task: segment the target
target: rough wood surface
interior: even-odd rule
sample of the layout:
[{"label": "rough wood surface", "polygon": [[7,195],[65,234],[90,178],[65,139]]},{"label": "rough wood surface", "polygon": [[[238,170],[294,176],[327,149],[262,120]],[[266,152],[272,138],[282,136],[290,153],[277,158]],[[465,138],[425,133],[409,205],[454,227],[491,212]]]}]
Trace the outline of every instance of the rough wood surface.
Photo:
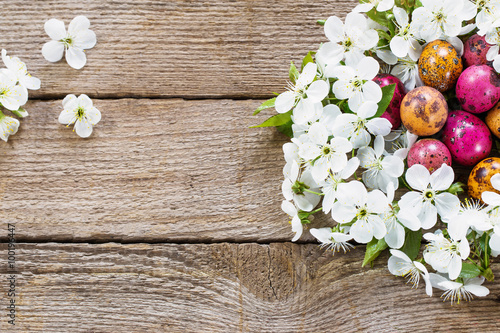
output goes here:
[{"label": "rough wood surface", "polygon": [[[263,245],[253,244],[191,244],[187,245],[139,244],[122,245],[111,243],[98,245],[80,244],[20,244],[17,256],[18,332],[117,332],[117,324],[122,332],[345,332],[363,331],[376,332],[412,332],[423,328],[427,331],[496,332],[500,329],[498,317],[500,287],[498,283],[487,284],[492,293],[487,297],[453,306],[439,300],[439,292],[431,298],[426,297],[423,286],[413,291],[402,279],[390,275],[385,266],[387,256],[377,260],[375,269],[361,268],[363,248],[356,249],[344,255],[319,250],[316,245],[278,244]],[[8,327],[3,319],[0,323],[3,332]],[[495,273],[500,273],[500,265],[494,264]],[[5,251],[7,246],[1,245],[1,251]],[[3,265],[0,272],[7,274]]]},{"label": "rough wood surface", "polygon": [[251,115],[251,110],[257,107],[261,101],[207,100],[202,101],[121,99],[117,100],[94,100],[94,104],[102,111],[103,117],[89,139],[80,139],[72,130],[56,122],[62,107],[60,101],[30,101],[27,106],[30,116],[22,120],[20,131],[5,144],[0,145],[0,218],[4,221],[18,224],[17,233],[20,240],[43,241],[100,241],[141,242],[158,241],[168,242],[251,241],[265,242],[291,239],[292,235],[287,216],[280,210],[283,159],[281,148],[286,138],[273,129],[248,129],[250,125],[258,123],[259,119]]},{"label": "rough wood surface", "polygon": [[[327,41],[322,28],[316,24],[316,20],[325,19],[334,14],[344,17],[356,3],[351,0],[316,1],[301,0],[293,1],[280,0],[192,1],[164,1],[146,0],[128,1],[76,0],[42,1],[15,0],[2,2],[2,14],[5,23],[0,25],[0,43],[13,55],[17,55],[27,63],[31,72],[42,80],[42,89],[32,93],[33,97],[59,97],[69,93],[86,93],[95,97],[190,97],[225,96],[247,98],[269,96],[272,91],[283,91],[290,61],[299,61],[309,50],[317,50],[320,43]],[[42,26],[49,18],[59,18],[67,24],[77,15],[85,15],[91,20],[91,28],[96,32],[98,41],[96,47],[87,51],[88,63],[81,71],[74,70],[63,61],[55,64],[47,62],[41,54],[41,48],[49,39]]]}]

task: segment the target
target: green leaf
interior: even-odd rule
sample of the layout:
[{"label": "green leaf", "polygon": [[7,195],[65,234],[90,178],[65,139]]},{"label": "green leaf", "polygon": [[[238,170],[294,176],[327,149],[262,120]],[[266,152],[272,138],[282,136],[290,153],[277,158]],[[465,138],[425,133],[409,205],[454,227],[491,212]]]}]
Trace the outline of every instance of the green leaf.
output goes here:
[{"label": "green leaf", "polygon": [[291,82],[295,84],[296,81],[300,74],[299,73],[295,65],[292,60],[289,71],[289,77]]},{"label": "green leaf", "polygon": [[388,21],[384,12],[379,12],[374,8],[372,9],[366,13],[369,18],[381,25],[385,27],[389,26],[388,25]]},{"label": "green leaf", "polygon": [[326,20],[317,20],[317,24],[323,26],[325,25]]},{"label": "green leaf", "polygon": [[293,136],[293,132],[292,127],[293,123],[292,120],[291,120],[286,123],[277,127],[278,131],[279,131],[290,138],[294,137]]},{"label": "green leaf", "polygon": [[371,263],[377,258],[382,251],[388,247],[387,243],[385,242],[384,238],[378,240],[374,238],[366,246],[366,250],[364,259],[362,265],[363,268],[366,264]]},{"label": "green leaf", "polygon": [[302,61],[301,70],[309,63],[314,63],[314,60],[313,55],[316,53],[312,51],[309,51]]},{"label": "green leaf", "polygon": [[21,118],[27,117],[29,115],[27,111],[21,107],[17,110],[11,111],[13,114]]},{"label": "green leaf", "polygon": [[408,256],[411,260],[415,260],[418,255],[420,251],[422,235],[422,233],[421,229],[417,231],[415,231],[407,230],[405,236],[405,241],[403,246],[400,250],[406,254],[408,255]]},{"label": "green leaf", "polygon": [[482,271],[481,274],[486,279],[491,282],[494,281],[494,275],[490,267],[488,267],[488,268]]},{"label": "green leaf", "polygon": [[385,112],[391,101],[393,97],[396,85],[395,84],[391,84],[386,86],[382,87],[382,95],[383,95],[381,100],[378,104],[378,109],[376,113],[373,117],[369,118],[371,119],[379,117]]},{"label": "green leaf", "polygon": [[468,279],[476,277],[480,275],[481,274],[481,270],[475,265],[471,263],[462,263],[462,269],[460,273],[459,277]]},{"label": "green leaf", "polygon": [[291,120],[292,110],[291,110],[286,113],[278,114],[271,117],[265,121],[261,124],[260,125],[252,126],[249,128],[269,127],[277,127],[285,124]]},{"label": "green leaf", "polygon": [[[486,244],[486,236],[489,234],[485,233],[480,237],[479,244],[481,251],[482,256],[484,257],[485,250],[487,252],[487,256],[489,256],[491,254],[491,250],[488,244]],[[488,238],[488,243],[489,243],[489,236]]]},{"label": "green leaf", "polygon": [[256,115],[262,111],[262,110],[274,107],[275,105],[276,97],[274,98],[272,98],[264,102],[254,111],[253,115]]}]

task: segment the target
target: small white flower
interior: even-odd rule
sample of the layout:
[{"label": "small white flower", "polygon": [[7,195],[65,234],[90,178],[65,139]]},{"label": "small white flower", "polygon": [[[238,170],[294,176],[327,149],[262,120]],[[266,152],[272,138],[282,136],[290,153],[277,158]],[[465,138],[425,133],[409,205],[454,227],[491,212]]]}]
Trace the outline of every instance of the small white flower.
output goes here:
[{"label": "small white flower", "polygon": [[353,12],[358,12],[362,13],[367,12],[374,8],[379,12],[387,11],[388,10],[394,7],[394,0],[368,0],[356,6],[353,10]]},{"label": "small white flower", "polygon": [[426,247],[423,254],[425,261],[429,264],[436,270],[441,273],[448,273],[451,280],[455,280],[459,275],[462,268],[462,260],[466,260],[470,253],[470,248],[467,239],[464,237],[458,240],[451,238],[451,241],[445,238],[442,233],[435,233],[437,234],[430,233],[426,233],[423,237],[430,242]]},{"label": "small white flower", "polygon": [[405,160],[407,157],[409,151],[418,138],[418,136],[405,129],[402,131],[400,136],[394,140],[392,141],[395,141],[391,148],[394,150],[394,156],[396,156],[403,160]]},{"label": "small white flower", "polygon": [[307,135],[307,140],[303,140],[303,144],[299,148],[299,156],[303,158],[304,160],[312,162],[311,173],[315,181],[318,182],[322,181],[328,176],[329,172],[340,172],[346,165],[348,160],[347,159],[346,153],[351,152],[353,148],[351,143],[346,138],[340,137],[334,137],[329,140],[328,132],[325,126],[318,122],[312,125]]},{"label": "small white flower", "polygon": [[308,63],[304,68],[302,72],[296,80],[295,85],[290,82],[289,83],[288,91],[280,94],[276,99],[275,104],[275,108],[278,113],[285,113],[295,107],[294,112],[295,119],[301,123],[305,122],[313,117],[315,113],[315,105],[321,102],[328,94],[329,86],[325,81],[321,80],[314,81],[317,73],[317,65],[314,63]]},{"label": "small white flower", "polygon": [[426,167],[419,164],[415,164],[408,169],[406,173],[406,181],[415,191],[405,193],[399,202],[399,207],[403,210],[407,210],[418,216],[423,229],[428,229],[433,227],[437,221],[437,214],[443,217],[456,215],[460,207],[460,202],[457,196],[447,192],[441,192],[446,190],[452,185],[454,178],[454,173],[452,168],[444,164],[431,175]]},{"label": "small white flower", "polygon": [[392,255],[388,261],[388,268],[391,274],[408,278],[408,282],[412,284],[412,288],[417,288],[421,277],[423,278],[426,284],[426,293],[428,296],[432,296],[432,287],[429,274],[425,266],[421,263],[417,261],[412,261],[404,252],[393,249],[389,249]]},{"label": "small white flower", "polygon": [[6,142],[8,141],[8,137],[13,134],[17,133],[20,123],[17,119],[7,116],[3,115],[0,111],[0,138]]},{"label": "small white flower", "polygon": [[364,102],[357,111],[357,114],[353,114],[347,113],[339,115],[336,119],[334,129],[333,127],[332,132],[335,136],[347,138],[352,144],[354,149],[365,147],[370,143],[371,139],[370,132],[374,135],[380,135],[384,136],[390,133],[392,126],[388,120],[380,117],[371,119],[376,114],[378,107],[376,103],[372,102]]},{"label": "small white flower", "polygon": [[93,128],[101,119],[101,114],[99,110],[93,106],[92,100],[85,94],[80,95],[78,98],[74,95],[70,94],[65,97],[62,103],[64,109],[60,114],[58,119],[61,124],[70,125],[75,123],[74,129],[79,136],[85,138],[91,135]]},{"label": "small white flower", "polygon": [[326,36],[331,42],[326,44],[331,44],[331,50],[330,54],[335,55],[341,55],[347,59],[354,58],[358,58],[363,56],[363,51],[366,51],[376,46],[379,39],[378,33],[373,29],[369,28],[367,20],[362,14],[352,12],[346,15],[345,24],[336,16],[332,16],[327,19],[324,26],[324,31]]},{"label": "small white flower", "polygon": [[335,252],[340,252],[341,248],[345,253],[355,246],[347,242],[352,239],[352,236],[340,232],[336,232],[331,228],[318,228],[320,229],[311,228],[310,233],[321,243],[321,247],[328,247],[326,248]]},{"label": "small white flower", "polygon": [[[282,183],[282,193],[286,200],[293,200],[299,209],[310,212],[320,201],[320,196],[303,190],[304,188],[317,193],[319,190],[318,186],[312,177],[310,171],[306,170],[300,171],[299,164],[295,161],[291,161],[291,169],[289,174]],[[295,186],[300,184],[303,188],[296,189]]]},{"label": "small white flower", "polygon": [[296,124],[295,121],[295,117],[291,116],[294,122],[292,125],[292,129],[294,138],[298,138],[303,134],[307,134],[310,128],[313,124],[317,122],[323,125],[327,130],[329,136],[333,134],[331,130],[335,124],[335,120],[337,116],[341,114],[341,112],[338,106],[333,104],[329,104],[321,108],[321,103],[318,103],[319,107],[315,109],[315,114],[312,118],[312,120],[306,123]]},{"label": "small white flower", "polygon": [[26,64],[16,57],[7,56],[7,51],[4,49],[2,49],[2,59],[8,71],[10,71],[17,79],[19,85],[27,89],[34,90],[39,89],[41,84],[39,78],[33,77],[28,73]]},{"label": "small white flower", "polygon": [[43,56],[47,61],[56,62],[62,59],[64,52],[67,63],[73,68],[80,69],[86,64],[87,59],[84,50],[93,48],[96,43],[96,36],[94,32],[89,29],[90,25],[90,21],[84,16],[77,16],[70,22],[67,33],[65,27],[64,22],[56,19],[51,19],[46,22],[44,26],[46,32],[52,40],[43,45],[42,52]]},{"label": "small white flower", "polygon": [[470,279],[464,279],[464,283],[452,281],[441,275],[433,273],[430,273],[430,280],[433,287],[440,289],[445,291],[441,297],[442,298],[444,297],[443,301],[450,300],[451,304],[455,303],[460,304],[461,300],[471,301],[474,295],[479,297],[483,297],[489,294],[488,288],[481,286],[485,279],[482,277],[478,277]]},{"label": "small white flower", "polygon": [[395,189],[393,184],[389,183],[386,190],[389,204],[381,217],[386,226],[387,232],[384,238],[389,247],[395,249],[401,248],[404,244],[405,238],[405,227],[413,231],[416,231],[420,229],[421,223],[415,215],[403,210],[398,211],[392,204],[395,193]]},{"label": "small white flower", "polygon": [[414,59],[418,59],[418,58],[422,51],[422,47],[416,37],[418,34],[418,30],[416,29],[414,23],[413,25],[409,23],[409,18],[407,12],[403,9],[399,7],[394,7],[393,11],[398,29],[397,33],[390,42],[390,47],[392,52],[399,58],[404,58],[409,54]]},{"label": "small white flower", "polygon": [[389,183],[393,184],[393,188],[397,189],[399,183],[398,178],[404,173],[404,165],[403,160],[396,156],[384,156],[384,139],[382,135],[377,135],[374,142],[374,149],[368,146],[359,149],[356,156],[359,158],[361,167],[368,169],[362,174],[363,181],[367,187],[374,189],[379,189],[385,192]]},{"label": "small white flower", "polygon": [[476,230],[481,231],[489,230],[493,227],[488,222],[488,215],[482,205],[477,201],[466,199],[465,203],[462,203],[460,210],[457,215],[454,216],[442,217],[443,222],[447,223],[447,228],[451,237],[455,239],[460,239],[466,236],[470,227],[472,227]]},{"label": "small white flower", "polygon": [[419,31],[420,35],[428,42],[441,38],[443,35],[449,37],[457,37],[461,31],[462,21],[469,19],[474,17],[475,13],[463,11],[464,5],[464,0],[446,0],[442,1],[426,0],[421,0],[423,6],[415,9],[412,14],[412,24],[414,24]]},{"label": "small white flower", "polygon": [[476,16],[475,21],[476,25],[479,30],[478,34],[482,36],[488,31],[490,31],[498,26],[500,15],[500,1],[496,0],[474,0],[472,1],[466,1],[466,5],[469,7],[475,6],[474,11],[479,11]]},{"label": "small white flower", "polygon": [[356,242],[361,243],[369,243],[373,238],[382,239],[386,234],[386,227],[379,215],[384,212],[388,204],[387,198],[380,190],[375,190],[368,193],[364,185],[358,181],[352,181],[348,183],[342,183],[338,185],[338,192],[343,194],[332,207],[332,218],[340,223],[348,223],[355,219],[355,222],[351,225],[350,233]]},{"label": "small white flower", "polygon": [[360,108],[363,103],[369,101],[377,103],[382,99],[382,91],[380,86],[372,80],[377,74],[380,67],[378,62],[373,57],[364,57],[359,60],[353,61],[346,60],[346,66],[340,66],[333,68],[332,75],[338,79],[333,85],[332,90],[336,98],[341,100],[348,99],[348,104],[350,109],[355,112]]},{"label": "small white flower", "polygon": [[303,232],[303,226],[301,221],[299,217],[298,216],[298,210],[296,206],[292,203],[288,201],[284,200],[286,201],[283,201],[281,206],[282,210],[292,218],[291,221],[292,230],[295,234],[295,235],[292,240],[292,242],[294,242],[300,238]]},{"label": "small white flower", "polygon": [[20,85],[16,85],[18,80],[14,73],[8,70],[0,71],[0,103],[6,108],[13,111],[17,110],[27,102],[28,98],[28,94],[27,89]]},{"label": "small white flower", "polygon": [[399,78],[404,85],[407,91],[410,91],[416,87],[422,86],[423,82],[419,76],[418,65],[418,57],[414,58],[407,56],[398,60],[398,64],[391,69],[391,74]]},{"label": "small white flower", "polygon": [[330,174],[327,179],[320,183],[321,190],[324,194],[322,205],[323,205],[323,212],[326,214],[330,212],[333,205],[337,198],[337,189],[339,184],[344,182],[344,180],[348,179],[355,172],[359,165],[359,159],[355,157],[349,160],[346,165],[341,171]]}]

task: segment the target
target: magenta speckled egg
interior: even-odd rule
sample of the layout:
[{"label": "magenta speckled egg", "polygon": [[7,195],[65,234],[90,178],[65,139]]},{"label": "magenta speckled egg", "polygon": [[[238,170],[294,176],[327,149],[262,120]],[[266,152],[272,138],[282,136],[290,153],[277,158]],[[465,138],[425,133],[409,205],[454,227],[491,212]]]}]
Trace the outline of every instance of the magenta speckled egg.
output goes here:
[{"label": "magenta speckled egg", "polygon": [[463,109],[464,110],[473,113],[479,113],[487,111],[493,107],[500,100],[500,79],[494,70],[490,67],[486,65],[473,65],[464,70],[457,81],[456,90],[456,95]]},{"label": "magenta speckled egg", "polygon": [[400,106],[402,100],[406,94],[405,88],[401,81],[396,77],[392,75],[388,74],[377,74],[373,80],[375,82],[381,87],[383,87],[392,84],[396,84],[395,89],[393,97],[388,107],[381,117],[387,119],[392,125],[393,130],[397,128],[401,125]]},{"label": "magenta speckled egg", "polygon": [[485,40],[485,37],[474,34],[464,43],[464,50],[463,59],[466,68],[473,65],[483,65],[488,63],[487,58],[486,60],[486,55],[488,51],[492,45],[488,44]]},{"label": "magenta speckled egg", "polygon": [[410,167],[415,164],[420,164],[424,166],[432,173],[440,167],[443,163],[451,166],[452,161],[452,157],[449,150],[444,143],[436,139],[426,138],[418,141],[412,146],[408,153],[407,161],[408,167]]},{"label": "magenta speckled egg", "polygon": [[454,161],[462,165],[470,166],[474,165],[485,158],[489,156],[492,146],[492,136],[486,124],[477,117],[464,111],[451,111],[443,129],[442,141],[449,149]]}]

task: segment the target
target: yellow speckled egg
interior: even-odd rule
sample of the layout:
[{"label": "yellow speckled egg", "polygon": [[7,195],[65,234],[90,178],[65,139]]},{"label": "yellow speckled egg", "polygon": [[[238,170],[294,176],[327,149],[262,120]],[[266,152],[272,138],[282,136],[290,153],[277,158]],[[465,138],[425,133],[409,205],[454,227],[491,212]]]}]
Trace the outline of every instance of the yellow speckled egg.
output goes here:
[{"label": "yellow speckled egg", "polygon": [[481,194],[485,191],[490,191],[500,193],[492,187],[490,179],[494,175],[500,172],[500,158],[494,157],[488,157],[480,162],[474,167],[469,176],[468,183],[468,192],[469,196],[477,200],[481,200]]},{"label": "yellow speckled egg", "polygon": [[491,132],[498,138],[500,138],[500,102],[499,102],[489,111],[488,112],[485,121]]},{"label": "yellow speckled egg", "polygon": [[401,120],[404,125],[410,132],[419,136],[429,136],[438,132],[445,125],[448,115],[448,108],[446,100],[440,92],[433,88],[425,86],[421,86],[412,90],[403,98],[400,109]]},{"label": "yellow speckled egg", "polygon": [[462,60],[453,46],[446,41],[440,40],[435,40],[425,46],[418,61],[419,75],[425,85],[432,87],[442,92],[446,91],[454,87],[463,69]]}]

